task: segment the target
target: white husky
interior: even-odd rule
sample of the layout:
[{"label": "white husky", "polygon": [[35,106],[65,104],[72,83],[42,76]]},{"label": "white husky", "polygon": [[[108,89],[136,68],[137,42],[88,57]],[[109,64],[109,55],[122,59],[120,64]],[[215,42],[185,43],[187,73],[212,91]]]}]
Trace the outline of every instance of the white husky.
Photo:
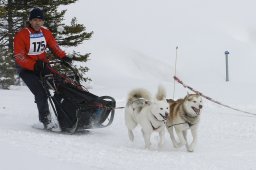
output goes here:
[{"label": "white husky", "polygon": [[[178,148],[184,145],[186,145],[187,151],[193,152],[196,144],[197,142],[197,131],[201,110],[203,106],[202,103],[202,99],[200,95],[198,94],[188,94],[184,99],[180,99],[176,101],[171,100],[167,100],[170,105],[170,113],[167,120],[166,126],[170,135],[174,148]],[[191,128],[191,132],[193,139],[192,143],[189,145],[187,141],[187,130]],[[176,140],[174,136],[173,130],[174,128],[179,139],[179,144]]]},{"label": "white husky", "polygon": [[158,144],[160,148],[163,144],[164,140],[165,127],[165,123],[169,112],[169,105],[166,100],[166,94],[165,89],[161,86],[159,86],[158,91],[156,97],[152,99],[151,95],[150,94],[147,90],[143,89],[135,89],[131,91],[128,95],[128,98],[125,110],[125,122],[128,129],[128,132],[129,138],[132,142],[134,139],[134,135],[132,131],[138,124],[140,125],[142,129],[141,130],[144,138],[145,144],[145,148],[150,148],[151,143],[150,142],[150,138],[153,131],[159,132],[160,139],[159,144]]}]

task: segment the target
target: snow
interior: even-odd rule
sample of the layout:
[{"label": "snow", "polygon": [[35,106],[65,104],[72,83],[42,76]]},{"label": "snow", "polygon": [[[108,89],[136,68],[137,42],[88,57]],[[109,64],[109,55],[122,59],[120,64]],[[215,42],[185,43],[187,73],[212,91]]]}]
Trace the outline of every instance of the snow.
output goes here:
[{"label": "snow", "polygon": [[[114,0],[102,1],[96,0],[92,1],[81,1],[69,7],[67,18],[77,17],[79,21],[86,25],[88,31],[94,31],[93,39],[78,47],[79,51],[92,53],[88,66],[90,70],[88,74],[92,79],[90,91],[100,96],[107,95],[114,97],[117,102],[117,106],[124,106],[128,91],[138,87],[143,87],[155,93],[160,83],[167,89],[169,99],[173,97],[173,79],[176,49],[178,44],[177,76],[187,84],[207,95],[223,103],[249,112],[256,113],[256,102],[254,91],[256,83],[255,78],[255,23],[251,22],[255,17],[254,9],[255,2],[248,0],[234,2],[230,0],[222,1],[218,0],[214,1],[197,0],[193,1],[162,1],[145,0],[137,1],[133,0],[127,1]],[[193,153],[187,152],[185,148],[175,149],[172,145],[168,133],[165,134],[165,143],[162,149],[157,147],[158,137],[156,133],[151,137],[152,147],[149,151],[144,149],[144,143],[139,126],[135,131],[135,143],[130,142],[124,122],[124,110],[118,108],[112,125],[106,128],[89,130],[88,133],[71,135],[51,133],[32,128],[32,125],[38,122],[37,109],[32,95],[26,86],[19,87],[15,86],[8,90],[0,90],[0,169],[8,170],[57,169],[67,170],[74,169],[110,170],[153,169],[177,169],[181,170],[190,169],[201,170],[210,169],[214,170],[241,169],[249,170],[256,169],[256,131],[255,116],[245,114],[220,106],[204,99],[204,107],[199,127],[198,142],[196,149]],[[225,57],[224,53],[227,49],[230,53],[229,59],[230,73],[230,81],[225,83]],[[176,83],[175,98],[182,98],[188,91]]]},{"label": "snow", "polygon": [[57,28],[57,32],[62,33],[66,30],[65,29],[63,26],[58,26]]}]

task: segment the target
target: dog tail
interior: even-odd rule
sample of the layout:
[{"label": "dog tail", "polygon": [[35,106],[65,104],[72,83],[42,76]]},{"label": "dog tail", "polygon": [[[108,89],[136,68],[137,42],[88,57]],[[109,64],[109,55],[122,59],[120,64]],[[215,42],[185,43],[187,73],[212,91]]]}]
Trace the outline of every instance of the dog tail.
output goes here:
[{"label": "dog tail", "polygon": [[158,90],[156,95],[156,99],[158,100],[162,100],[166,99],[166,92],[165,88],[161,85],[159,85]]},{"label": "dog tail", "polygon": [[151,95],[149,91],[145,89],[141,88],[137,88],[139,89],[135,89],[131,91],[128,95],[128,99],[127,102],[133,102],[135,100],[139,99],[143,99],[149,101],[151,100]]}]

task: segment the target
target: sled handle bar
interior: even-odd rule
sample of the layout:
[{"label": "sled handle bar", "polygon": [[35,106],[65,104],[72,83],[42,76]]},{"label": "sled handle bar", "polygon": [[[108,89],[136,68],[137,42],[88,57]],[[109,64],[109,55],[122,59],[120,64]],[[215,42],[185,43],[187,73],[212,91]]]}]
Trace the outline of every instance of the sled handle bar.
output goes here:
[{"label": "sled handle bar", "polygon": [[59,60],[57,61],[51,61],[49,62],[50,66],[52,64],[58,64],[65,65],[65,66],[70,68],[73,69],[71,66],[71,64],[65,61]]},{"label": "sled handle bar", "polygon": [[59,60],[57,61],[51,61],[50,60],[49,65],[54,64],[59,64],[63,65],[72,71],[75,75],[75,79],[79,82],[80,79],[78,75],[78,72],[72,67],[70,63],[66,62],[66,61]]}]

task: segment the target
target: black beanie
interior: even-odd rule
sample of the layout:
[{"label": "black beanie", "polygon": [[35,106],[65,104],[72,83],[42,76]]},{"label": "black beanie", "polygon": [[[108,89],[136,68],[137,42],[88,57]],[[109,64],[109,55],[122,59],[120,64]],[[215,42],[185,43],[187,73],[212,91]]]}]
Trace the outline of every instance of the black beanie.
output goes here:
[{"label": "black beanie", "polygon": [[29,20],[31,20],[35,18],[41,19],[44,20],[43,10],[42,12],[42,10],[38,8],[33,8],[35,9],[31,9],[33,10],[31,11],[29,16]]}]

